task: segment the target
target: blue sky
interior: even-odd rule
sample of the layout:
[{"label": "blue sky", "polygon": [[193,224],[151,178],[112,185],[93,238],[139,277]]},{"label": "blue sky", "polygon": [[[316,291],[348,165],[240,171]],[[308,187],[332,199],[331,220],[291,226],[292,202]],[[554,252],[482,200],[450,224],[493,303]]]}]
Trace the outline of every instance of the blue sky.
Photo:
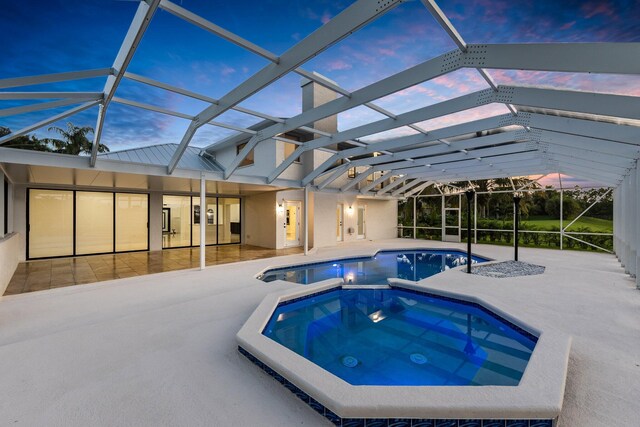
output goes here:
[{"label": "blue sky", "polygon": [[[110,67],[137,7],[136,1],[100,0],[0,0],[3,12],[1,16],[3,59],[0,63],[0,78]],[[639,42],[640,2],[633,0],[605,1],[575,1],[443,0],[438,3],[468,43],[549,42]],[[453,49],[454,45],[418,0],[405,3],[307,63],[304,68],[322,73],[347,89],[354,90]],[[218,98],[267,64],[265,60],[187,23],[159,9],[144,37],[128,71]],[[277,54],[282,53],[349,5],[351,1],[319,0],[206,1],[174,0],[185,8]],[[103,140],[112,150],[169,142],[179,142],[188,121],[113,103],[108,110]],[[616,93],[640,95],[640,79],[636,77],[492,70],[491,74],[499,84],[528,84]],[[396,114],[488,87],[474,71],[462,70],[375,101]],[[291,73],[240,105],[277,116],[288,117],[301,113],[300,77]],[[197,114],[207,104],[124,79],[116,95],[188,114]],[[493,105],[422,123],[428,130],[465,120],[506,113],[505,106]],[[77,90],[102,91],[105,78],[10,89],[15,90]],[[362,107],[339,114],[339,129],[346,129],[383,117]],[[16,129],[58,113],[61,109],[0,118],[0,125]],[[230,135],[232,131],[206,125],[199,130],[192,144],[203,146]],[[227,112],[216,120],[240,126],[249,126],[260,119],[237,112]],[[67,119],[78,125],[94,126],[97,112],[95,108]],[[0,101],[0,108],[22,105],[22,102]],[[408,128],[403,128],[385,136],[412,133]],[[36,133],[42,136],[48,134],[45,129]]]}]

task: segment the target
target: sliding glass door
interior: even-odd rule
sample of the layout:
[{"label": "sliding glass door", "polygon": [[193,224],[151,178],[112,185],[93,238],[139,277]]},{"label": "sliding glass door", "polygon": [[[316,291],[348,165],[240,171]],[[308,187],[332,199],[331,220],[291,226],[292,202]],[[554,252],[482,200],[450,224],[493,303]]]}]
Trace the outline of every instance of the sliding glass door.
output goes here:
[{"label": "sliding glass door", "polygon": [[63,190],[28,189],[28,220],[27,255],[29,259],[132,251],[148,249],[148,194]]},{"label": "sliding glass door", "polygon": [[218,198],[218,244],[240,243],[241,239],[240,203],[240,198]]},{"label": "sliding glass door", "polygon": [[42,190],[31,189],[29,193],[28,206],[28,258],[37,258],[74,255],[74,191]]},{"label": "sliding glass door", "polygon": [[206,206],[201,209],[199,196],[163,195],[162,222],[163,248],[169,248],[199,246],[200,242],[200,233],[201,227],[205,227],[206,245],[241,243],[241,203],[239,198],[206,197]]},{"label": "sliding glass door", "polygon": [[114,197],[113,193],[100,192],[87,192],[81,191],[76,193],[76,254],[78,255],[113,252],[114,248]]},{"label": "sliding glass door", "polygon": [[116,193],[115,230],[116,228],[116,252],[143,250],[148,250],[148,194],[140,194]]}]

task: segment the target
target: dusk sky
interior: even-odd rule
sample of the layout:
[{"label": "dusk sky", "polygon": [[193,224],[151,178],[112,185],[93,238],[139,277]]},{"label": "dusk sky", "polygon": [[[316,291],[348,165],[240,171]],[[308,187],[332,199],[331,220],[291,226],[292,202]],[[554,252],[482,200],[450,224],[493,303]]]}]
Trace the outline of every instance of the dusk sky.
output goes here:
[{"label": "dusk sky", "polygon": [[[1,15],[3,59],[0,63],[0,78],[4,78],[106,67],[111,66],[137,7],[137,1],[99,0],[2,0]],[[552,42],[640,42],[640,2],[633,0],[601,1],[573,1],[443,0],[438,3],[468,43]],[[408,1],[304,65],[305,69],[318,72],[332,79],[348,90],[354,90],[454,49],[454,44],[437,24],[420,1]],[[266,60],[185,22],[160,9],[156,14],[130,66],[129,71],[206,95],[219,98],[267,64]],[[348,6],[351,1],[321,0],[298,1],[272,0],[199,1],[193,0],[175,0],[177,4],[279,55]],[[113,150],[162,143],[179,142],[188,121],[117,104],[110,104],[102,141]],[[491,70],[490,74],[500,84],[538,85],[640,96],[640,78],[634,76],[598,75]],[[394,113],[401,113],[485,88],[486,84],[473,70],[462,70],[405,90],[375,102]],[[246,107],[281,117],[289,117],[301,113],[300,76],[291,73],[242,103]],[[116,95],[188,114],[197,114],[207,104],[124,79]],[[493,105],[423,123],[428,130],[465,120],[506,113],[505,106]],[[78,81],[10,89],[15,90],[102,91],[105,77]],[[343,130],[384,117],[365,108],[356,108],[339,115],[339,129]],[[0,124],[15,130],[69,108],[58,109],[0,118]],[[199,130],[191,144],[203,147],[235,132],[206,125]],[[258,118],[235,112],[227,112],[215,120],[241,126],[257,123]],[[95,126],[97,107],[67,119],[78,125]],[[33,102],[0,101],[0,109]],[[385,136],[411,133],[411,129],[403,128]],[[48,132],[44,129],[36,133],[43,136]]]}]

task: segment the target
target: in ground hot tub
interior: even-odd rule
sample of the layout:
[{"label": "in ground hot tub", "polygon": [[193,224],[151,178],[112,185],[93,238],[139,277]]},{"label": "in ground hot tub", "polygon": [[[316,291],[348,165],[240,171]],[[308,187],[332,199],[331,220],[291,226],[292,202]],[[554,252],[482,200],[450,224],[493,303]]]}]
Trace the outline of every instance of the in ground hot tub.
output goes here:
[{"label": "in ground hot tub", "polygon": [[398,426],[533,427],[554,426],[561,410],[571,338],[553,330],[543,331],[519,320],[495,305],[475,297],[430,289],[416,283],[400,280],[389,280],[389,286],[357,287],[343,286],[341,279],[282,294],[273,294],[266,297],[237,335],[239,351],[319,413],[337,425],[348,426]]},{"label": "in ground hot tub", "polygon": [[518,385],[538,338],[477,304],[399,288],[377,289],[347,289],[337,288],[297,300],[280,302],[263,332],[264,335],[352,385],[436,385],[440,386],[453,385]]}]

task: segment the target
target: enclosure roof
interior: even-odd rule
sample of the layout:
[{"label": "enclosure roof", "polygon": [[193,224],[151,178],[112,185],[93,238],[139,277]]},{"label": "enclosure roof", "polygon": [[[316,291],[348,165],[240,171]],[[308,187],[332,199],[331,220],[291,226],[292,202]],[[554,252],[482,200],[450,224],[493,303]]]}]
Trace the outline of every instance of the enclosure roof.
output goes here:
[{"label": "enclosure roof", "polygon": [[[247,178],[239,166],[255,147],[272,138],[287,141],[286,132],[301,131],[318,136],[309,142],[292,141],[297,150],[259,179],[270,185],[305,151],[327,151],[326,160],[293,185],[312,189],[399,196],[415,194],[433,183],[538,174],[561,173],[611,186],[618,186],[640,157],[640,93],[633,83],[640,73],[640,44],[634,31],[620,31],[617,38],[578,43],[581,28],[603,11],[583,7],[584,20],[559,29],[573,34],[565,44],[543,38],[532,40],[511,37],[508,44],[477,27],[464,13],[471,14],[475,4],[447,15],[433,0],[376,2],[359,0],[322,18],[323,25],[303,38],[299,33],[281,55],[272,52],[271,37],[277,38],[276,27],[250,29],[263,31],[262,46],[220,26],[189,9],[168,0],[141,0],[113,62],[101,62],[77,71],[0,79],[0,102],[9,102],[9,108],[0,109],[0,117],[48,113],[1,138],[0,144],[79,114],[97,113],[91,166],[113,159],[134,164],[166,165],[166,176],[184,168],[221,171],[221,180]],[[155,31],[152,22],[165,31],[158,52],[186,33],[203,59],[217,51],[198,37],[211,37],[233,47],[214,63],[219,66],[234,55],[246,69],[224,71],[243,78],[228,86],[206,86],[207,71],[200,74],[202,89],[223,90],[217,98],[188,88],[193,82],[179,82],[182,60],[174,54],[164,75],[168,82],[128,70],[137,51],[148,55],[149,46],[140,47],[146,33]],[[120,131],[138,129],[130,109],[186,123],[178,137],[162,144],[98,156],[97,147],[112,120],[121,123]],[[280,91],[294,76],[297,90],[301,76],[338,93],[335,100],[287,115],[275,113],[276,107],[287,104]],[[247,143],[231,161],[219,165],[207,155],[242,142]],[[335,115],[352,126],[332,133],[315,128],[319,121]],[[68,82],[102,80],[101,90],[56,90]],[[360,72],[351,74],[356,90],[345,89],[332,74],[356,66]],[[170,94],[172,99],[189,100],[191,113],[178,111],[180,103],[157,105],[158,93]],[[205,151],[194,147],[194,140],[210,134],[211,129],[224,129],[225,137],[207,140]],[[404,49],[408,44],[432,46],[428,56],[416,59]],[[393,55],[393,69],[377,69],[375,56]],[[576,76],[606,76],[592,81],[593,85],[565,83]],[[618,29],[633,28],[631,17],[619,12]],[[466,41],[463,34],[485,34],[489,40]],[[423,26],[412,25],[421,14],[433,17]],[[170,16],[184,26],[175,28],[164,21]],[[309,70],[329,69],[328,78]],[[47,90],[23,92],[21,88],[30,86]],[[435,85],[456,90],[434,92]],[[356,171],[355,179],[347,181],[348,170]],[[324,66],[327,54],[332,67]],[[632,83],[619,86],[622,78]],[[452,15],[460,29],[450,22]],[[158,32],[151,38],[158,43]],[[267,100],[260,105],[252,100]]]}]

